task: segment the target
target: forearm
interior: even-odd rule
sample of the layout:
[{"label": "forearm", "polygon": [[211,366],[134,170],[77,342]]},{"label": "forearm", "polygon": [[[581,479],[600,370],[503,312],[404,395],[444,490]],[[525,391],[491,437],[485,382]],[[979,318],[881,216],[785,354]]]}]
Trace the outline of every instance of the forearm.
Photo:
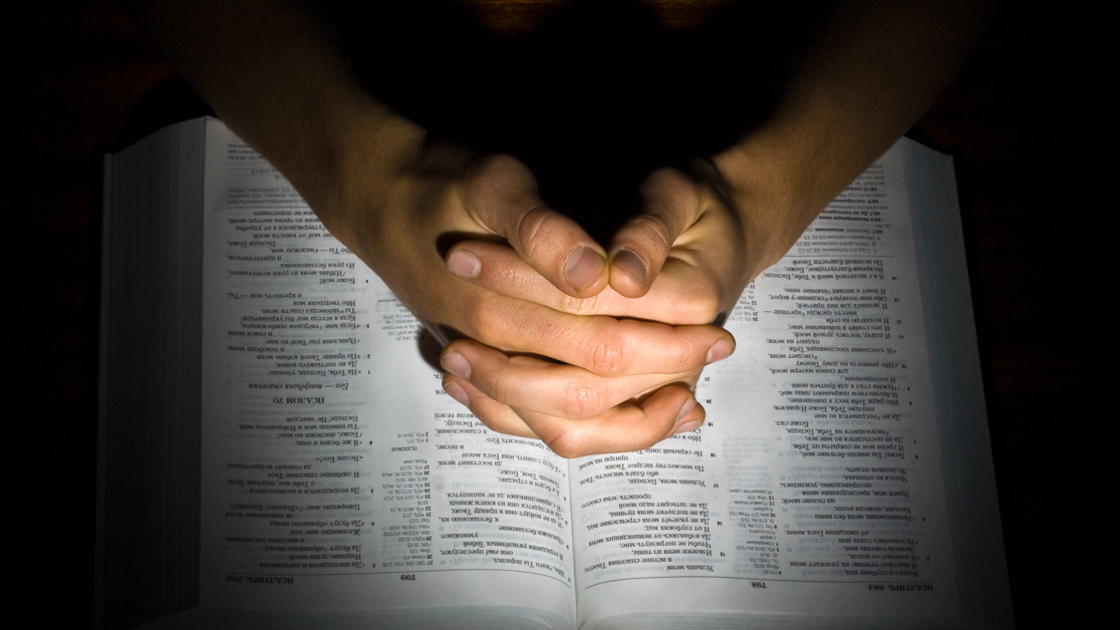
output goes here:
[{"label": "forearm", "polygon": [[350,71],[343,53],[334,45],[329,26],[300,3],[287,0],[131,0],[129,10],[145,32],[231,129],[269,159],[296,187],[336,237],[357,249],[345,196],[350,183],[399,167],[400,161],[418,146],[424,131],[384,107],[363,90]]},{"label": "forearm", "polygon": [[763,249],[762,269],[780,259],[822,209],[914,123],[958,72],[983,30],[993,9],[992,2],[972,0],[927,0],[900,2],[889,0],[856,0],[843,4],[817,45],[807,54],[770,121],[729,150],[713,159],[731,187],[732,199],[762,195],[767,203],[752,205],[752,213],[744,218],[749,250]]},{"label": "forearm", "polygon": [[[691,427],[704,416],[681,381],[693,380],[705,363],[727,357],[734,342],[726,331],[710,326],[671,327],[653,323],[575,316],[469,284],[452,275],[441,256],[440,243],[451,237],[503,238],[553,279],[576,294],[596,295],[607,283],[605,253],[575,223],[544,206],[536,195],[536,184],[529,170],[509,156],[479,159],[458,178],[416,167],[438,156],[425,152],[424,130],[388,110],[367,94],[352,75],[327,26],[294,0],[137,1],[134,12],[144,29],[229,126],[273,163],[294,185],[332,234],[368,264],[418,318],[434,332],[466,336],[444,352],[448,367],[463,379],[474,377],[487,392],[450,380],[448,389],[493,428],[522,435],[537,435],[565,456],[646,447],[669,435],[680,421]],[[654,394],[632,403],[632,397],[655,390]],[[552,357],[562,364],[539,361],[534,356]]]}]

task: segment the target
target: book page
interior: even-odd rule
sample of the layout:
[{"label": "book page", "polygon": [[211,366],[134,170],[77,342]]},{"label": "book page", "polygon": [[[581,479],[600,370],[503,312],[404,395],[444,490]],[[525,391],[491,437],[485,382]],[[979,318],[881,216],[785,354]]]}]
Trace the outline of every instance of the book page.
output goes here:
[{"label": "book page", "polygon": [[727,325],[738,341],[734,356],[705,370],[696,394],[707,410],[707,424],[698,432],[676,436],[644,452],[584,458],[573,463],[572,484],[581,624],[617,615],[704,612],[863,616],[955,616],[957,600],[921,306],[901,145],[888,152],[826,210],[781,262],[764,273],[742,296]]},{"label": "book page", "polygon": [[281,610],[473,605],[535,605],[565,619],[574,617],[574,596],[566,463],[538,443],[495,435],[441,390],[441,373],[424,362],[418,347],[419,324],[374,274],[329,235],[300,197],[268,163],[213,119],[207,125],[203,338],[202,604],[207,607]]}]

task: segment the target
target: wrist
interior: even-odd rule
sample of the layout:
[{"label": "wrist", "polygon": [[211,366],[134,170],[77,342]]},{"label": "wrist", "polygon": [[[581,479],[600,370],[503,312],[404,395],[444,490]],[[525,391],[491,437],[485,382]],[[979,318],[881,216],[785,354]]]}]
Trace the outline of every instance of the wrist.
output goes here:
[{"label": "wrist", "polygon": [[711,158],[726,185],[726,203],[736,215],[743,232],[745,267],[751,280],[768,267],[779,261],[793,245],[828,201],[817,203],[813,190],[820,184],[807,177],[813,170],[789,166],[796,161],[787,154],[781,154],[777,149],[764,146],[751,146],[745,143]]},{"label": "wrist", "polygon": [[372,267],[372,253],[364,250],[375,241],[370,238],[391,229],[387,215],[392,207],[399,205],[407,182],[409,166],[414,162],[422,147],[425,132],[412,122],[396,115],[370,99],[370,102],[337,109],[325,124],[324,133],[316,138],[317,148],[303,155],[304,171],[309,174],[308,191],[299,190],[334,236]]}]

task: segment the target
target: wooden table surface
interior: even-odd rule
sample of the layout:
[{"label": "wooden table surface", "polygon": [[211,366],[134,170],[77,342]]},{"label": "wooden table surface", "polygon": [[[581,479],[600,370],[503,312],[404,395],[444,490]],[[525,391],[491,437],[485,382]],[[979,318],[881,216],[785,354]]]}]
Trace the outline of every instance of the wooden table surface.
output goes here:
[{"label": "wooden table surface", "polygon": [[[1105,401],[1107,296],[1117,286],[1106,280],[1106,243],[1097,239],[1116,204],[1103,193],[1116,162],[1107,143],[1106,89],[1117,78],[1114,63],[1107,68],[1102,16],[1032,4],[978,53],[968,68],[915,128],[914,135],[955,154],[1011,583],[1018,627],[1049,627],[1051,621],[1080,614],[1092,582],[1078,574],[1108,556],[1096,549],[1107,521],[1093,500],[1105,474],[1089,457],[1088,441],[1107,443],[1116,410],[1099,411],[1094,403]],[[5,511],[9,520],[27,527],[27,538],[8,537],[12,548],[30,549],[34,562],[13,572],[25,587],[8,601],[43,617],[50,627],[90,626],[93,596],[101,166],[101,155],[115,140],[139,101],[175,73],[145,46],[128,17],[111,0],[16,2],[7,17],[12,52],[4,56],[2,109],[8,134],[16,139],[3,156],[3,215],[12,220],[16,255],[8,259],[14,285],[6,311],[15,353],[6,424],[17,428],[8,441],[17,455],[7,469],[13,500]],[[666,0],[666,19],[686,21],[719,0],[692,3]],[[487,14],[500,27],[517,2],[493,1]],[[515,20],[503,28],[529,28]],[[558,2],[537,2],[545,11]]]}]

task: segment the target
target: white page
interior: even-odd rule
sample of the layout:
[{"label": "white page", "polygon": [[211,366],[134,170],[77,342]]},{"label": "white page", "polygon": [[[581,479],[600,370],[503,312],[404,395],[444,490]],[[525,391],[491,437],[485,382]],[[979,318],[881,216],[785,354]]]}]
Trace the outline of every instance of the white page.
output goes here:
[{"label": "white page", "polygon": [[282,610],[478,605],[536,606],[564,619],[574,616],[574,599],[566,465],[539,443],[494,435],[440,389],[440,373],[422,361],[417,343],[418,323],[371,271],[329,235],[284,178],[216,120],[208,120],[204,272],[203,395],[202,604],[207,607]]},{"label": "white page", "polygon": [[707,423],[700,432],[676,436],[645,453],[585,458],[574,463],[572,477],[581,623],[615,615],[731,611],[739,613],[880,616],[955,616],[957,603],[922,315],[900,142],[830,207],[780,263],[769,270],[744,294],[726,327],[737,337],[736,355],[706,369],[696,395],[707,406]]}]

